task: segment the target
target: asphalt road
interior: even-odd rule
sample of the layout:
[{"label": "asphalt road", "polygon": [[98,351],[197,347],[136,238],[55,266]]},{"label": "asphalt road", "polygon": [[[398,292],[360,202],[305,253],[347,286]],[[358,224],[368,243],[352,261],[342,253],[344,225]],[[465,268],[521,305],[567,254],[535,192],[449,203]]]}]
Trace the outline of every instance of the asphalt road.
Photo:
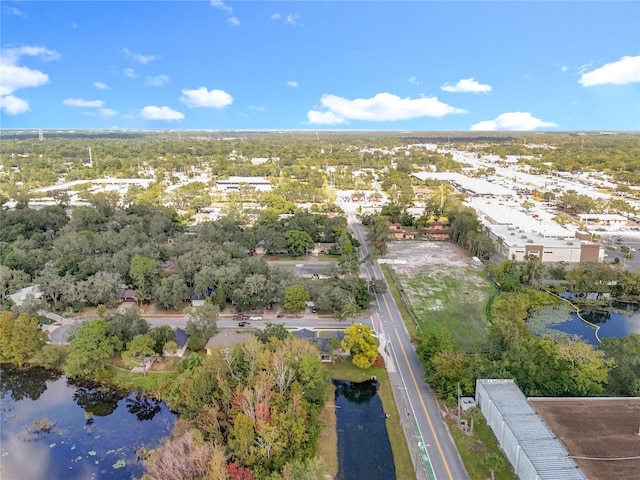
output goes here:
[{"label": "asphalt road", "polygon": [[[412,456],[417,477],[441,480],[464,480],[469,478],[432,391],[424,380],[423,368],[418,358],[397,306],[390,292],[376,295],[377,318],[373,322],[374,326],[393,361],[393,365],[387,365],[391,376],[397,371],[400,380],[392,383],[400,414],[406,423],[405,432]],[[360,258],[365,258],[369,253],[364,228],[353,213],[348,214],[349,228],[361,245]],[[361,271],[369,279],[385,279],[378,262],[362,263]]]},{"label": "asphalt road", "polygon": [[[278,318],[265,315],[264,320],[250,322],[249,328],[263,328],[268,322],[272,323],[283,324],[287,328],[332,329],[343,329],[356,322],[371,325],[371,321],[370,317],[355,319],[341,322],[334,319],[320,316],[314,314],[310,314],[305,316],[293,318],[287,317]],[[170,315],[164,316],[160,315],[148,316],[143,316],[151,328],[164,325],[174,328],[180,327],[185,328],[187,321],[186,317],[181,315]],[[72,319],[68,319],[65,323],[56,328],[49,329],[49,338],[52,343],[57,344],[64,344],[68,343],[68,333],[75,323]],[[221,316],[217,323],[219,329],[239,328],[238,321],[231,319],[233,317]]]}]

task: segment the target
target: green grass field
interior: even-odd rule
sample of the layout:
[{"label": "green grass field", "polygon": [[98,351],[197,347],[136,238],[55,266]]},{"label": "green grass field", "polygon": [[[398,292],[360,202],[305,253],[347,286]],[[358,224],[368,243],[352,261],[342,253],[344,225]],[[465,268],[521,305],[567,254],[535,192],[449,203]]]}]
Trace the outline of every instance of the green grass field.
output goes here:
[{"label": "green grass field", "polygon": [[450,331],[455,341],[464,349],[483,347],[487,341],[487,321],[485,315],[485,303],[493,293],[494,287],[487,277],[485,271],[472,268],[457,268],[443,269],[440,264],[436,269],[425,270],[410,276],[393,272],[393,276],[402,290],[402,296],[409,310],[423,332],[435,332],[443,328]]}]

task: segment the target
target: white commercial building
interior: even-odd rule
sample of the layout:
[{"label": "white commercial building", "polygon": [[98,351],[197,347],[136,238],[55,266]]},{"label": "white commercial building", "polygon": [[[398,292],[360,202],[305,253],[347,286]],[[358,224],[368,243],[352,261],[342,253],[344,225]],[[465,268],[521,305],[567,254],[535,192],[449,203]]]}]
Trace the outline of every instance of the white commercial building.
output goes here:
[{"label": "white commercial building", "polygon": [[217,190],[227,192],[239,191],[242,185],[246,185],[252,187],[257,191],[270,191],[273,187],[267,178],[263,177],[248,177],[232,176],[225,180],[216,180],[216,186]]},{"label": "white commercial building", "polygon": [[514,469],[516,475],[522,480],[587,480],[587,478],[553,433],[542,420],[512,379],[477,379],[475,400],[497,439],[501,448]]}]

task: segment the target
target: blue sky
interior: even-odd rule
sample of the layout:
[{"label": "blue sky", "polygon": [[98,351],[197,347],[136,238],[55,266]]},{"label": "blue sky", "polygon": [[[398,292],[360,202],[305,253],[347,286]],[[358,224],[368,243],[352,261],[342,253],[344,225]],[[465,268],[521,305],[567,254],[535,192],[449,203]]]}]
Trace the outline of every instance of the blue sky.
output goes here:
[{"label": "blue sky", "polygon": [[4,1],[1,6],[0,107],[1,128],[165,129],[500,130],[640,130],[640,2],[554,1],[523,2],[401,1],[202,1]]}]

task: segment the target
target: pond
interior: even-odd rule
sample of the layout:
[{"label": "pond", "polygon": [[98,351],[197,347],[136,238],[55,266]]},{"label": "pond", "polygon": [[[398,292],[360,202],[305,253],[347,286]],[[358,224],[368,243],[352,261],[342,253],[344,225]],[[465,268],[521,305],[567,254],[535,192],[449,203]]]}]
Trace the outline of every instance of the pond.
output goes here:
[{"label": "pond", "polygon": [[[580,315],[590,323],[582,321],[570,306],[564,303],[550,307],[544,307],[533,313],[527,320],[529,327],[534,334],[541,335],[550,335],[554,337],[578,336],[588,343],[595,345],[599,344],[596,338],[596,326],[599,339],[614,337],[625,337],[633,333],[640,333],[640,306],[631,304],[613,302],[610,309],[605,311],[587,310],[581,310]],[[571,299],[573,295],[565,291],[561,296]]]},{"label": "pond", "polygon": [[141,476],[144,470],[142,462],[137,459],[136,452],[140,447],[153,448],[172,431],[175,416],[164,403],[134,394],[126,395],[93,386],[72,383],[60,374],[42,369],[19,371],[4,367],[0,370],[1,416],[2,426],[0,435],[2,474],[2,480],[52,479],[77,480],[94,479],[129,479]]},{"label": "pond", "polygon": [[[581,316],[590,323],[599,327],[597,336],[601,339],[612,337],[624,337],[634,333],[640,333],[640,310],[632,308],[631,306],[622,304],[617,305],[613,304],[614,310],[604,312],[588,311],[581,311]],[[583,338],[586,342],[595,345],[599,344],[594,333],[596,329],[592,326],[580,320],[577,314],[572,313],[570,319],[553,326],[553,328],[565,333],[572,335],[578,335]]]},{"label": "pond", "polygon": [[373,380],[358,383],[340,380],[333,380],[336,390],[335,394],[338,440],[338,458],[339,470],[336,480],[360,480],[365,479],[388,480],[396,480],[395,469],[391,447],[386,428],[386,416],[380,398],[377,394],[379,383]]}]

